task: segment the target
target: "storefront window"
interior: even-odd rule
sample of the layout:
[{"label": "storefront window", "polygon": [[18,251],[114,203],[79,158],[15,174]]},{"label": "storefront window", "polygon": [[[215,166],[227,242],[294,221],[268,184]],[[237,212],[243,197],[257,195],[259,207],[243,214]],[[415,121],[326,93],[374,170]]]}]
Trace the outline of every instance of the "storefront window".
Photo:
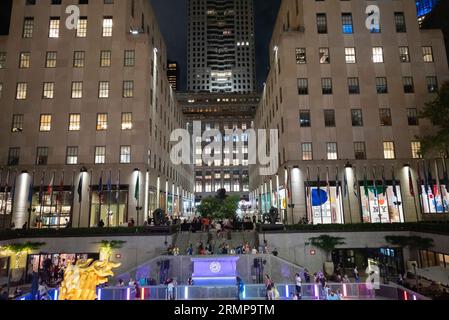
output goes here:
[{"label": "storefront window", "polygon": [[[30,220],[31,228],[60,228],[65,226],[70,223],[71,210],[72,206],[72,192],[69,187],[64,187],[62,191],[55,190],[50,194],[47,193],[47,189],[40,193],[39,188],[35,188],[32,200],[32,207]],[[60,187],[55,187],[56,189]]]},{"label": "storefront window", "polygon": [[98,187],[94,187],[91,197],[92,201],[91,203],[90,224],[91,227],[97,227],[100,220],[103,220],[105,227],[116,227],[125,225],[127,222],[128,188],[127,186],[121,186],[118,193],[115,185],[110,192],[106,191],[106,186],[101,196],[98,192]]},{"label": "storefront window", "polygon": [[310,224],[344,224],[343,211],[342,196],[341,189],[337,197],[337,189],[334,185],[328,188],[324,186],[320,188],[316,187],[311,188],[310,192],[307,192],[307,214]]},{"label": "storefront window", "polygon": [[437,185],[428,186],[426,193],[426,188],[423,184],[421,187],[421,204],[424,213],[442,213],[449,212],[449,193],[448,193],[445,185],[441,185],[439,189]]},{"label": "storefront window", "polygon": [[363,214],[363,223],[399,223],[404,222],[402,203],[401,190],[400,186],[396,185],[396,195],[393,186],[388,185],[384,195],[383,188],[380,183],[375,191],[374,186],[368,186],[368,197],[366,194],[363,184],[360,188],[361,202]]},{"label": "storefront window", "polygon": [[[0,192],[0,215],[2,218],[0,221],[5,221],[2,219],[6,219],[6,222],[11,219],[10,218],[12,213],[12,196],[10,192],[5,193],[3,187],[2,190],[4,192]],[[8,223],[5,223],[5,225],[9,225]]]}]

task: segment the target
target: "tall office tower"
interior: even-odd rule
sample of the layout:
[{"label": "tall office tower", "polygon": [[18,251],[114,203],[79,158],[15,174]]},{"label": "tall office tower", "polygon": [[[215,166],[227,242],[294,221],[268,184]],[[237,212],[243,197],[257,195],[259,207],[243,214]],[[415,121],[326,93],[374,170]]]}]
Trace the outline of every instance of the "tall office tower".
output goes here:
[{"label": "tall office tower", "polygon": [[370,223],[411,222],[439,215],[449,210],[449,195],[443,173],[448,167],[447,158],[442,159],[441,155],[430,155],[431,159],[421,160],[419,136],[431,134],[435,129],[429,121],[418,116],[425,104],[433,99],[440,85],[449,79],[449,73],[442,32],[438,30],[423,30],[418,27],[415,2],[409,0],[387,1],[369,1],[381,11],[379,25],[367,26],[366,1],[316,0],[283,0],[270,45],[271,68],[255,118],[255,128],[279,128],[279,166],[271,176],[261,176],[258,166],[250,166],[251,202],[265,213],[274,205],[282,211],[281,220],[289,223],[301,221],[316,224],[345,223]]},{"label": "tall office tower", "polygon": [[[20,228],[26,222],[30,228],[77,227],[95,227],[102,219],[106,227],[122,225],[133,219],[136,225],[143,225],[145,219],[157,208],[162,208],[174,215],[187,212],[192,198],[193,172],[191,166],[174,166],[170,160],[169,139],[172,129],[185,127],[185,121],[166,77],[166,49],[148,0],[120,1],[88,1],[66,0],[62,1],[14,1],[9,35],[0,37],[0,107],[2,114],[0,121],[0,228],[9,227],[11,222]],[[66,23],[68,5],[77,5],[82,13],[74,28]]]},{"label": "tall office tower", "polygon": [[229,92],[250,93],[255,91],[255,48],[254,25],[253,0],[189,0],[188,55],[188,86],[187,90],[193,92],[207,92],[220,93]]},{"label": "tall office tower", "polygon": [[[177,95],[192,134],[196,133],[194,127],[196,121],[201,134],[207,130],[218,130],[221,136],[214,136],[214,140],[222,145],[223,149],[213,155],[218,158],[206,163],[199,155],[204,154],[211,155],[213,151],[208,146],[212,140],[202,141],[201,137],[195,137],[194,156],[199,156],[194,159],[195,171],[195,194],[197,203],[204,197],[215,196],[218,189],[225,189],[229,195],[239,196],[243,200],[249,201],[248,137],[246,130],[252,128],[255,111],[260,99],[260,95],[255,93],[249,94],[243,94],[183,93],[178,93]],[[226,136],[226,130],[240,130],[235,132],[235,136]]]},{"label": "tall office tower", "polygon": [[438,4],[439,0],[416,0],[417,14],[419,19],[421,19],[431,12],[437,4]]},{"label": "tall office tower", "polygon": [[179,88],[179,82],[180,72],[178,63],[174,61],[168,61],[167,75],[168,79],[169,82],[173,90],[173,91],[177,91]]}]

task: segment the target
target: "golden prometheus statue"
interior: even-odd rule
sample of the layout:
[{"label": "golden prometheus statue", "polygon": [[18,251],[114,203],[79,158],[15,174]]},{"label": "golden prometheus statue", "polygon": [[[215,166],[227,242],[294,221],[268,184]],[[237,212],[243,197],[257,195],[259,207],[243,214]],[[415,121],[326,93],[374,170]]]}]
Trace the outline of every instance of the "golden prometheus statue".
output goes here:
[{"label": "golden prometheus statue", "polygon": [[86,260],[77,261],[76,265],[68,264],[64,274],[64,279],[61,284],[59,300],[97,300],[96,290],[97,286],[105,283],[109,280],[107,278],[114,275],[111,269],[118,268],[122,263],[114,263],[107,261],[96,261],[92,263],[93,259]]}]

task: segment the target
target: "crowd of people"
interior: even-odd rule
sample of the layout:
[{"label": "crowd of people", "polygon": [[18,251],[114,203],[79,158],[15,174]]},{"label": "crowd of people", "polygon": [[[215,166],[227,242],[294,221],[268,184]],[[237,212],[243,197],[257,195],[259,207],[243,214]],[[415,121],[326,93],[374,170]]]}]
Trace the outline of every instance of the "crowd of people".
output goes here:
[{"label": "crowd of people", "polygon": [[[263,245],[259,246],[258,248],[255,246],[251,246],[249,242],[246,241],[239,245],[235,247],[231,247],[226,241],[221,242],[218,246],[211,241],[207,242],[205,246],[203,242],[199,242],[195,247],[191,242],[187,248],[185,254],[189,256],[198,255],[204,256],[205,255],[231,255],[254,254],[252,255],[261,254],[270,254],[267,240],[265,240]],[[168,255],[179,255],[180,251],[178,247],[172,245],[168,247]],[[277,256],[277,248],[272,253]]]}]

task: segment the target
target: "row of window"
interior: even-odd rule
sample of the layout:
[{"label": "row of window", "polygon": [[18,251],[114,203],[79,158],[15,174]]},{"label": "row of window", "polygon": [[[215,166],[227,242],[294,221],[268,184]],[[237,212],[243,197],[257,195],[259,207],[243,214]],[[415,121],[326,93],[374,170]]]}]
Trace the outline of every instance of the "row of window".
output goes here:
[{"label": "row of window", "polygon": [[[358,77],[352,77],[347,78],[348,94],[360,94],[360,86]],[[379,94],[388,94],[388,85],[386,77],[375,77],[376,87],[376,92]],[[402,78],[403,93],[415,93],[415,88],[414,81],[413,77],[406,76]],[[321,91],[323,95],[329,95],[333,94],[333,85],[332,78],[321,78]],[[298,78],[297,83],[298,95],[309,95],[309,82],[307,78]],[[438,81],[436,76],[427,76],[426,81],[427,89],[428,93],[436,93],[438,90]]]},{"label": "row of window", "polygon": [[[380,108],[379,111],[380,126],[392,126],[392,122],[391,109],[387,108]],[[360,127],[364,126],[362,109],[351,109],[351,122],[353,127]],[[300,110],[300,114],[299,119],[300,127],[305,128],[311,127],[312,123],[311,118],[311,110]],[[415,108],[408,108],[407,111],[408,126],[419,126],[419,119],[418,110]],[[324,110],[324,123],[326,127],[335,127],[336,123],[335,110],[331,109],[326,109],[328,110]]]},{"label": "row of window", "polygon": [[[342,33],[345,34],[354,34],[354,29],[352,13],[341,13]],[[317,13],[316,18],[317,32],[320,34],[327,34],[328,32],[327,13]],[[407,31],[406,25],[405,16],[403,12],[394,12],[394,19],[396,32],[401,33],[406,33]],[[381,33],[381,25],[373,25],[370,29],[370,33]]]},{"label": "row of window", "polygon": [[[346,64],[353,64],[357,63],[356,47],[344,47],[345,59]],[[384,48],[379,46],[372,48],[372,59],[373,63],[384,63]],[[318,49],[319,53],[319,60],[320,64],[329,64],[331,61],[330,49],[327,47],[321,47]],[[424,62],[429,63],[434,62],[434,58],[433,49],[431,46],[422,46],[422,57]],[[411,61],[410,56],[410,51],[408,46],[401,46],[398,48],[399,54],[399,58],[400,62],[404,63],[408,63]],[[297,64],[307,64],[307,48],[296,48],[295,51]]]},{"label": "row of window", "polygon": [[[55,95],[55,82],[43,82],[42,97],[44,99],[54,99]],[[16,94],[15,96],[16,100],[26,100],[28,96],[28,83],[22,82],[16,84]],[[77,81],[79,82],[72,82],[71,87],[71,99],[81,99],[83,96],[83,82]],[[122,98],[134,98],[134,81],[123,81],[122,90]],[[110,81],[100,81],[98,84],[98,98],[109,98],[110,94]],[[2,85],[0,88],[0,91],[3,87]],[[0,92],[0,98],[1,96],[1,90]]]},{"label": "row of window", "polygon": [[[52,114],[40,114],[39,131],[42,132],[50,132],[52,129]],[[12,120],[12,124],[11,131],[15,133],[24,131],[24,114],[14,114]],[[69,116],[68,131],[81,131],[81,114],[70,114]],[[96,130],[99,131],[104,131],[108,129],[108,113],[97,113]],[[121,130],[132,130],[133,124],[132,113],[121,113]]]},{"label": "row of window", "polygon": [[[25,17],[24,19],[22,33],[22,38],[29,39],[33,38],[34,31],[35,27],[35,21],[34,17]],[[60,34],[61,17],[50,17],[49,21],[48,36],[50,38],[59,38]],[[113,17],[109,16],[104,16],[102,23],[102,29],[101,33],[102,37],[112,37],[113,29]],[[87,37],[88,17],[79,17],[77,22],[76,33],[76,37],[83,38]]]},{"label": "row of window", "polygon": [[[354,158],[357,160],[367,160],[366,151],[366,147],[365,142],[354,142]],[[393,141],[384,141],[383,144],[384,159],[396,159],[395,145]],[[336,142],[327,142],[326,145],[326,150],[327,160],[338,160],[338,147]],[[302,161],[309,161],[313,160],[313,152],[312,143],[302,143],[301,145]],[[412,158],[417,159],[421,158],[421,143],[418,141],[412,141],[411,144]]]},{"label": "row of window", "polygon": [[[75,68],[84,68],[86,64],[86,51],[74,51],[73,57],[73,61],[72,66]],[[100,67],[111,67],[112,63],[112,50],[101,50],[100,53]],[[19,57],[19,69],[27,69],[31,67],[31,52],[20,52]],[[47,51],[45,58],[45,68],[57,68],[57,51]],[[124,50],[124,67],[135,67],[135,50]],[[0,52],[0,69],[6,68],[7,58],[7,52]]]},{"label": "row of window", "polygon": [[[66,165],[77,165],[79,162],[79,148],[74,146],[69,146],[66,150]],[[49,153],[49,147],[38,147],[36,151],[36,165],[47,165],[48,161]],[[106,146],[95,146],[94,161],[95,164],[102,164],[106,163]],[[19,165],[20,157],[20,148],[16,147],[9,149],[8,160],[8,166],[15,166]],[[126,164],[131,163],[131,146],[121,146],[120,151],[119,162],[122,164]]]}]

